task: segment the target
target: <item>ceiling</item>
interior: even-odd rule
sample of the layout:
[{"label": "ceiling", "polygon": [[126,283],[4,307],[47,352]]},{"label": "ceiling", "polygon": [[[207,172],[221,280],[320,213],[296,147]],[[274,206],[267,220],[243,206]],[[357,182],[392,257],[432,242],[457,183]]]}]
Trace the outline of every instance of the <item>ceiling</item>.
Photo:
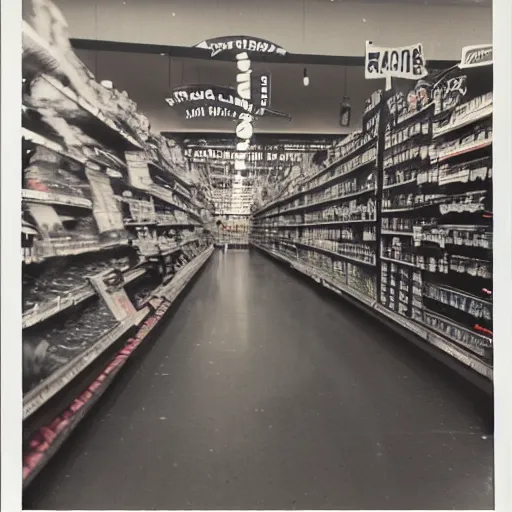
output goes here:
[{"label": "ceiling", "polygon": [[489,43],[492,37],[492,13],[490,0],[374,0],[212,0],[56,0],[68,22],[71,36],[76,39],[190,48],[202,40],[221,36],[250,35],[272,41],[286,49],[290,54],[355,57],[363,56],[366,39],[388,47],[405,46],[419,41],[423,44],[425,54],[429,60],[459,60],[461,48],[468,45]]},{"label": "ceiling", "polygon": [[[316,134],[344,134],[358,127],[366,99],[373,91],[382,86],[379,81],[365,80],[363,66],[307,65],[307,72],[311,82],[307,88],[303,84],[304,66],[299,64],[283,64],[252,62],[253,72],[266,71],[271,73],[271,108],[291,115],[292,121],[263,118],[255,126],[256,132]],[[168,106],[165,101],[172,89],[183,85],[198,84],[236,85],[236,67],[233,62],[180,58],[149,54],[77,50],[78,55],[99,80],[112,80],[116,88],[127,91],[129,95],[138,105],[139,110],[149,117],[154,132],[234,132],[233,121],[220,119],[185,120],[180,114]],[[342,129],[339,124],[340,103],[344,95],[350,96],[352,103],[352,122],[350,129]]]}]

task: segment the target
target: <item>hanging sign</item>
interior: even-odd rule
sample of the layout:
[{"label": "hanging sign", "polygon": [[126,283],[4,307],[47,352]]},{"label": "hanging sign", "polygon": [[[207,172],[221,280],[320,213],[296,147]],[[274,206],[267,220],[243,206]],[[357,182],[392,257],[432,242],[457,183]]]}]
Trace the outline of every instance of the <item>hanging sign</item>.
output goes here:
[{"label": "hanging sign", "polygon": [[[253,151],[251,146],[246,155],[247,161],[253,163],[290,162],[295,162],[302,161],[303,153],[281,152]],[[236,151],[232,150],[224,150],[208,148],[203,149],[196,149],[187,153],[192,162],[196,163],[208,161],[233,161],[236,157]]]},{"label": "hanging sign", "polygon": [[[241,140],[237,144],[237,152],[235,155],[235,170],[240,171],[246,170],[246,157],[253,134],[253,117],[247,114],[241,114],[240,121],[236,127],[236,135]],[[236,78],[238,95],[245,100],[251,100],[250,76],[252,72],[250,59],[246,51],[236,54],[237,68],[238,72]]]},{"label": "hanging sign", "polygon": [[[253,73],[250,55],[254,53],[267,54],[285,55],[286,51],[277,45],[263,39],[246,36],[227,36],[203,41],[194,46],[198,48],[210,50],[212,58],[221,53],[227,53],[233,56],[237,64],[236,89],[239,98],[263,108],[268,107],[270,100],[270,74],[254,75],[259,82],[256,85],[256,92],[254,88],[252,78]],[[235,157],[235,170],[240,171],[246,170],[246,157],[254,131],[253,128],[254,114],[244,112],[240,114],[236,128],[236,134],[239,140]]]},{"label": "hanging sign", "polygon": [[270,105],[270,98],[271,80],[270,73],[253,73],[251,77],[252,81],[251,98],[253,103],[263,108],[268,108]]},{"label": "hanging sign", "polygon": [[370,41],[366,41],[365,64],[365,79],[378,79],[394,77],[399,78],[417,80],[426,76],[428,72],[425,66],[425,60],[421,43],[405,47],[387,48],[374,46]]},{"label": "hanging sign", "polygon": [[188,109],[185,110],[185,119],[188,120],[196,119],[213,118],[225,118],[235,120],[239,118],[240,113],[235,110],[224,107],[209,105],[211,106],[200,106]]},{"label": "hanging sign", "polygon": [[462,69],[476,67],[493,64],[493,44],[488,44],[486,45],[476,45],[464,47],[462,50],[462,55],[461,62],[458,67]]},{"label": "hanging sign", "polygon": [[228,107],[240,113],[244,112],[252,114],[256,114],[259,110],[254,104],[247,100],[238,96],[237,92],[234,88],[221,86],[209,85],[188,85],[174,89],[170,98],[165,98],[168,105],[172,107],[179,106],[187,106],[193,104],[209,105],[223,107]]},{"label": "hanging sign", "polygon": [[[251,151],[299,152],[302,153],[314,152],[321,150],[332,148],[332,141],[313,137],[304,137],[295,142],[290,139],[283,142],[283,137],[266,134],[267,135],[258,134],[258,143],[251,144]],[[197,149],[204,149],[205,145],[209,149],[217,149],[226,150],[233,149],[236,145],[234,138],[228,137],[216,138],[218,137],[211,137],[211,134],[203,135],[194,134],[194,138],[184,140],[185,156],[190,156],[192,150]],[[202,138],[203,142],[199,142]]]},{"label": "hanging sign", "polygon": [[189,85],[175,88],[170,97],[165,99],[169,106],[182,111],[187,119],[208,118],[225,118],[240,119],[240,114],[245,113],[255,116],[272,116],[290,119],[289,115],[269,109],[270,99],[270,74],[260,74],[252,77],[251,101],[240,97],[235,89],[230,87],[209,85]]},{"label": "hanging sign", "polygon": [[253,52],[265,54],[269,54],[286,55],[287,52],[282,47],[270,42],[259,38],[247,36],[226,36],[205,40],[195,45],[195,47],[212,51],[211,52],[211,57],[214,57],[221,53],[226,52],[237,54],[243,52]]}]

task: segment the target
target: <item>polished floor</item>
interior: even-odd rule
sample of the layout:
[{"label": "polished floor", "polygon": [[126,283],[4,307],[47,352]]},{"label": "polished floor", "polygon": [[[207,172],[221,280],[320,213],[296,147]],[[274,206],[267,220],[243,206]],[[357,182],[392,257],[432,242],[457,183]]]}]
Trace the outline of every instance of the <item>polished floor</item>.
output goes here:
[{"label": "polished floor", "polygon": [[256,251],[216,252],[151,350],[124,372],[101,403],[38,478],[25,497],[25,508],[60,510],[87,509],[485,509],[493,508],[493,443],[474,395],[448,372],[350,306],[321,292]]}]

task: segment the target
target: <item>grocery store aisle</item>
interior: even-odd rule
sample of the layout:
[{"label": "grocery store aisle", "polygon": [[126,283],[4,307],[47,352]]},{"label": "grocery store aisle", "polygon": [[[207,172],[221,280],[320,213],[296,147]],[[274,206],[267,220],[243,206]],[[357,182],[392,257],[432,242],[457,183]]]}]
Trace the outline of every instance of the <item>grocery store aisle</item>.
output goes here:
[{"label": "grocery store aisle", "polygon": [[472,397],[450,381],[450,377],[368,318],[336,299],[325,296],[258,252],[216,252],[147,356],[127,370],[89,419],[42,474],[28,494],[26,506],[38,509],[409,509],[492,508],[492,436],[488,438]]}]

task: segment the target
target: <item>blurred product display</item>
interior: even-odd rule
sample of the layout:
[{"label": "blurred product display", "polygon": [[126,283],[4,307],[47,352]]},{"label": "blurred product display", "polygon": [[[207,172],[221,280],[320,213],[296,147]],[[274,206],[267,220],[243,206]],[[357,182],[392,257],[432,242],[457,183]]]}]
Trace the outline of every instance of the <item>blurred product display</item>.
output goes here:
[{"label": "blurred product display", "polygon": [[[75,380],[112,346],[123,342],[129,332],[153,311],[152,298],[171,283],[179,271],[189,268],[197,272],[196,261],[203,261],[212,240],[205,228],[211,214],[200,198],[204,183],[198,175],[190,170],[179,146],[169,138],[151,133],[148,120],[124,91],[119,91],[108,81],[100,84],[76,56],[70,45],[66,22],[56,7],[48,0],[33,0],[33,17],[23,22],[23,215],[22,224],[23,302],[24,419],[28,420],[36,411],[52,406],[50,400],[65,388],[76,386]],[[112,308],[115,303],[135,313],[121,321],[117,321]],[[108,299],[100,294],[92,278],[102,275]],[[38,471],[39,465],[25,459],[25,477]],[[25,423],[25,436],[32,436],[32,422]],[[182,288],[187,280],[182,280],[176,285]]]}]

